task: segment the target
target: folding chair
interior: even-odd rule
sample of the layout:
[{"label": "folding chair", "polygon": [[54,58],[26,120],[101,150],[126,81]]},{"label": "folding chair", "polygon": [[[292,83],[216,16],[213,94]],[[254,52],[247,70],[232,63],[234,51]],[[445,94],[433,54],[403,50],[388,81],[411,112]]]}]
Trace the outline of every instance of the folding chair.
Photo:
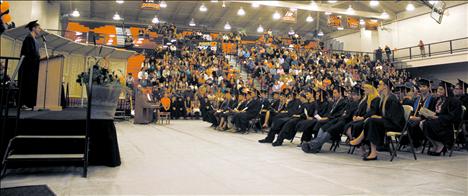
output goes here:
[{"label": "folding chair", "polygon": [[[409,145],[413,154],[415,160],[417,160],[417,159],[414,148],[412,139],[410,134],[408,130],[408,123],[410,116],[411,112],[414,111],[412,107],[407,105],[403,105],[404,111],[405,125],[402,131],[400,132],[391,132],[391,131],[386,133],[387,138],[389,138],[389,142],[390,144],[389,149],[391,156],[390,162],[391,161],[393,161],[394,157],[397,156],[396,151],[401,148],[401,143],[400,143],[403,137],[403,136],[407,135],[409,140]],[[398,144],[398,148],[395,148],[394,144],[394,140]]]},{"label": "folding chair", "polygon": [[449,157],[451,157],[453,152],[453,150],[457,141],[458,137],[458,134],[462,131],[462,127],[464,123],[465,123],[463,119],[464,117],[464,115],[466,111],[466,107],[464,106],[462,106],[461,120],[459,124],[457,125],[454,124],[453,126],[454,134],[454,142],[450,150]]}]

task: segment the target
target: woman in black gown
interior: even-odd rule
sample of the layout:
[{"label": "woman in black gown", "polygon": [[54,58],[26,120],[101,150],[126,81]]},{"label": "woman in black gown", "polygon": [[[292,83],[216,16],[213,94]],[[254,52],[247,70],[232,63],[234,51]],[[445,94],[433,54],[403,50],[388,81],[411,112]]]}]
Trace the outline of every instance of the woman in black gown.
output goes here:
[{"label": "woman in black gown", "polygon": [[454,133],[452,127],[455,124],[459,124],[462,118],[461,115],[462,111],[461,102],[453,96],[453,85],[445,81],[441,81],[441,83],[437,89],[436,110],[436,115],[427,117],[427,119],[422,122],[423,131],[427,139],[431,142],[433,146],[432,151],[429,151],[428,154],[434,156],[440,156],[441,153],[446,151],[448,147],[452,147],[454,142]]},{"label": "woman in black gown", "polygon": [[361,86],[364,91],[364,98],[359,102],[358,109],[352,118],[352,121],[348,123],[345,127],[345,132],[347,136],[350,141],[354,139],[360,135],[364,128],[364,120],[376,114],[379,108],[380,98],[377,90],[375,87],[378,85],[378,82],[375,82],[377,85],[374,86],[372,83],[366,83]]},{"label": "woman in black gown", "polygon": [[404,110],[401,104],[395,95],[391,93],[393,85],[388,79],[384,79],[379,82],[378,90],[380,95],[381,99],[380,107],[377,114],[373,115],[366,120],[364,124],[364,134],[362,134],[354,140],[349,143],[352,145],[358,145],[365,139],[370,142],[371,150],[367,157],[362,158],[364,161],[377,160],[377,146],[383,146],[383,142],[387,131],[397,132],[401,132],[403,128],[405,123],[404,114]]},{"label": "woman in black gown", "polygon": [[26,26],[30,32],[26,37],[23,42],[21,49],[20,55],[25,57],[20,67],[19,72],[18,81],[19,81],[21,97],[20,104],[24,109],[31,109],[36,105],[37,88],[38,76],[40,59],[39,48],[39,43],[36,38],[38,37],[41,31],[40,26],[36,21],[29,22]]}]

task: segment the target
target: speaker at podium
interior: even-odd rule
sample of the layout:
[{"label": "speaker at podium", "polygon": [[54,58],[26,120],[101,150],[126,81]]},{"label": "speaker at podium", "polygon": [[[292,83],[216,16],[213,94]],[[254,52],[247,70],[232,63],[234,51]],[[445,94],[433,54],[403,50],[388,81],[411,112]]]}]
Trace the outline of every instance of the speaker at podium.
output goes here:
[{"label": "speaker at podium", "polygon": [[39,67],[38,84],[36,103],[34,110],[40,110],[61,111],[62,109],[61,103],[62,99],[62,85],[63,75],[64,55],[57,55],[47,58],[41,59]]}]

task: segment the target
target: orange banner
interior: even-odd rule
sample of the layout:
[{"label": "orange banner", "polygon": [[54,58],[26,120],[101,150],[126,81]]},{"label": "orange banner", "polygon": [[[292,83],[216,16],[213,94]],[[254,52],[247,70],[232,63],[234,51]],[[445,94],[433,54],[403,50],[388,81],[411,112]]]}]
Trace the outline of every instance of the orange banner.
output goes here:
[{"label": "orange banner", "polygon": [[350,17],[348,15],[347,20],[347,24],[348,28],[355,29],[359,28],[359,22],[358,18]]},{"label": "orange banner", "polygon": [[379,24],[378,20],[372,19],[368,19],[366,20],[365,21],[365,29],[368,30],[377,30],[379,25]]},{"label": "orange banner", "polygon": [[342,25],[342,23],[341,16],[338,16],[330,15],[328,19],[328,25],[331,27],[341,27]]}]

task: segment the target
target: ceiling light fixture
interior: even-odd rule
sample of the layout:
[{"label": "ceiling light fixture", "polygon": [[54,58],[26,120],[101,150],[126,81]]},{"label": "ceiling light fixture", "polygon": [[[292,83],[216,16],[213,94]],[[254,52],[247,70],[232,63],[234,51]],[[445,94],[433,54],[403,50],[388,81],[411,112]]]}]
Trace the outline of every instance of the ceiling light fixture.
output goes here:
[{"label": "ceiling light fixture", "polygon": [[222,8],[225,8],[226,6],[225,1],[223,1]]},{"label": "ceiling light fixture", "polygon": [[219,1],[217,0],[211,0],[212,3],[217,3]]},{"label": "ceiling light fixture", "polygon": [[380,17],[383,19],[388,19],[390,17],[387,12],[384,11],[381,15]]},{"label": "ceiling light fixture", "polygon": [[242,16],[244,16],[245,15],[245,11],[241,6],[239,10],[238,9],[237,15]]},{"label": "ceiling light fixture", "polygon": [[206,8],[205,4],[202,4],[199,9],[201,12],[206,12],[207,10],[207,6]]},{"label": "ceiling light fixture", "polygon": [[167,3],[164,1],[160,1],[160,7],[162,8],[166,8],[167,7]]},{"label": "ceiling light fixture", "polygon": [[156,16],[152,19],[152,23],[157,24],[160,22],[158,17]]},{"label": "ceiling light fixture", "polygon": [[406,7],[406,10],[409,11],[414,11],[415,7],[412,3],[408,3]]},{"label": "ceiling light fixture", "polygon": [[280,19],[281,17],[280,13],[278,11],[275,11],[274,15],[273,13],[273,19],[276,20]]},{"label": "ceiling light fixture", "polygon": [[259,33],[263,33],[264,31],[264,27],[263,29],[262,25],[259,25],[258,29],[257,27],[257,32]]},{"label": "ceiling light fixture", "polygon": [[190,22],[189,21],[189,26],[193,27],[197,25],[196,24],[193,18],[192,18]]},{"label": "ceiling light fixture", "polygon": [[117,11],[113,17],[113,20],[121,20],[122,19],[118,13]]},{"label": "ceiling light fixture", "polygon": [[72,18],[73,17],[79,17],[80,15],[79,11],[76,9],[71,13]]},{"label": "ceiling light fixture", "polygon": [[328,3],[336,3],[338,1],[334,0],[328,0]]},{"label": "ceiling light fixture", "polygon": [[124,2],[124,0],[116,0],[116,3],[121,4],[125,3]]},{"label": "ceiling light fixture", "polygon": [[252,7],[257,8],[260,6],[258,2],[252,2]]},{"label": "ceiling light fixture", "polygon": [[436,0],[432,0],[428,2],[432,5],[433,5],[439,2]]},{"label": "ceiling light fixture", "polygon": [[313,17],[310,15],[306,18],[306,22],[310,22],[309,23],[314,21]]},{"label": "ceiling light fixture", "polygon": [[311,1],[310,6],[311,9],[314,10],[318,10],[318,6],[315,1]]},{"label": "ceiling light fixture", "polygon": [[369,4],[371,7],[375,7],[379,5],[379,1],[375,0],[371,0],[369,3]]},{"label": "ceiling light fixture", "polygon": [[331,15],[332,13],[327,11],[323,14],[327,15]]},{"label": "ceiling light fixture", "polygon": [[351,5],[350,4],[346,11],[347,14],[350,15],[354,15],[355,13],[355,12]]},{"label": "ceiling light fixture", "polygon": [[226,24],[225,23],[224,29],[229,30],[231,29],[231,26],[227,21]]}]

